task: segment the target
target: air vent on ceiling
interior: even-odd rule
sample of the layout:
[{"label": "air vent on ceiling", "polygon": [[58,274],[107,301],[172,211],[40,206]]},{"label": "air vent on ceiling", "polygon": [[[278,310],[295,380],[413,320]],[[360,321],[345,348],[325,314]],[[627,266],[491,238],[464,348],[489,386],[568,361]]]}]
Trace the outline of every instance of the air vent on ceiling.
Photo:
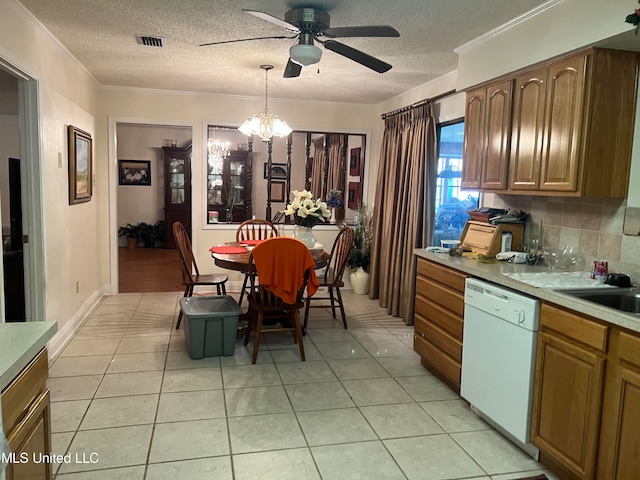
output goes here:
[{"label": "air vent on ceiling", "polygon": [[155,47],[159,47],[159,48],[163,47],[163,38],[159,37],[155,37],[142,35],[136,35],[137,44],[141,45]]}]

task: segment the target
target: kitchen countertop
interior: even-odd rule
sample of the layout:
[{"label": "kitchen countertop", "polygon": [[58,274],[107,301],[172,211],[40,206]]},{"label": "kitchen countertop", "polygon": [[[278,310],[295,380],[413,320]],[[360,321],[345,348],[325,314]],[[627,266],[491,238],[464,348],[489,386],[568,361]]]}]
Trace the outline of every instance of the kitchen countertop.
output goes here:
[{"label": "kitchen countertop", "polygon": [[[545,266],[521,264],[514,264],[505,262],[491,263],[484,263],[465,257],[453,257],[445,253],[434,253],[428,252],[424,249],[414,249],[415,255],[488,281],[558,305],[612,324],[640,333],[640,315],[636,315],[604,306],[549,288],[539,288],[507,276],[507,274],[512,274],[536,272],[544,273],[550,270]],[[572,288],[571,284],[564,288]]]},{"label": "kitchen countertop", "polygon": [[8,323],[0,324],[0,389],[4,389],[31,361],[53,336],[57,330],[57,323],[50,321],[44,321],[40,322]]}]

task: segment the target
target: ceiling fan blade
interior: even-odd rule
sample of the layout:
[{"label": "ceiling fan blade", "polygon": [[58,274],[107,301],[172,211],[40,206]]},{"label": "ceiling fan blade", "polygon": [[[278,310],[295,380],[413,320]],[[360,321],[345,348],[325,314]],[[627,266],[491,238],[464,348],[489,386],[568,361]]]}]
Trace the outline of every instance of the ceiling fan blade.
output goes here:
[{"label": "ceiling fan blade", "polygon": [[302,66],[296,63],[295,63],[290,59],[289,59],[285,68],[284,75],[283,73],[283,78],[290,78],[297,77],[301,74]]},{"label": "ceiling fan blade", "polygon": [[243,9],[243,11],[252,15],[280,26],[284,28],[292,31],[298,33],[300,32],[299,28],[294,25],[287,22],[264,12],[246,9]]},{"label": "ceiling fan blade", "polygon": [[400,33],[394,28],[390,26],[353,26],[330,28],[324,31],[323,35],[330,38],[353,37],[399,37]]},{"label": "ceiling fan blade", "polygon": [[332,51],[348,58],[379,73],[383,73],[391,69],[392,65],[389,64],[358,50],[336,41],[328,40],[323,43],[324,47]]},{"label": "ceiling fan blade", "polygon": [[260,37],[240,39],[223,41],[200,44],[199,46],[206,46],[224,44],[241,42],[258,40],[273,39],[293,39],[298,37],[296,36],[270,36],[266,37]]}]

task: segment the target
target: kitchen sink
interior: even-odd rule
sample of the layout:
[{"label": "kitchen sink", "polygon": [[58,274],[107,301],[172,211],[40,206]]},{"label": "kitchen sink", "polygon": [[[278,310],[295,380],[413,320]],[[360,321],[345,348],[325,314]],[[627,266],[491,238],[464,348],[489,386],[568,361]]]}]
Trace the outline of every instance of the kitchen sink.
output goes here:
[{"label": "kitchen sink", "polygon": [[563,290],[562,293],[569,294],[598,304],[633,314],[640,314],[640,291],[632,289],[619,288],[621,289],[606,289],[606,291],[572,290]]}]

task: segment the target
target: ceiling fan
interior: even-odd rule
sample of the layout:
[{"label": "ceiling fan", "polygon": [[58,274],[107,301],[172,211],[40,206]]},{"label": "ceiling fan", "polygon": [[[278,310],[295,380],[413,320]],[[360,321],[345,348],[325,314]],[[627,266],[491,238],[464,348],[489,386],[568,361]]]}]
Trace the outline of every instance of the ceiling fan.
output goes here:
[{"label": "ceiling fan", "polygon": [[260,37],[205,43],[199,46],[206,46],[267,39],[298,39],[298,43],[290,48],[290,55],[284,73],[284,78],[298,77],[303,67],[319,62],[323,51],[314,42],[322,44],[325,48],[352,60],[379,73],[383,73],[391,69],[392,65],[351,47],[331,39],[350,37],[400,37],[399,31],[390,26],[353,26],[330,28],[330,16],[326,11],[316,8],[295,8],[286,12],[283,20],[261,11],[242,9],[247,13],[285,28],[296,35],[289,36],[276,36]]}]

